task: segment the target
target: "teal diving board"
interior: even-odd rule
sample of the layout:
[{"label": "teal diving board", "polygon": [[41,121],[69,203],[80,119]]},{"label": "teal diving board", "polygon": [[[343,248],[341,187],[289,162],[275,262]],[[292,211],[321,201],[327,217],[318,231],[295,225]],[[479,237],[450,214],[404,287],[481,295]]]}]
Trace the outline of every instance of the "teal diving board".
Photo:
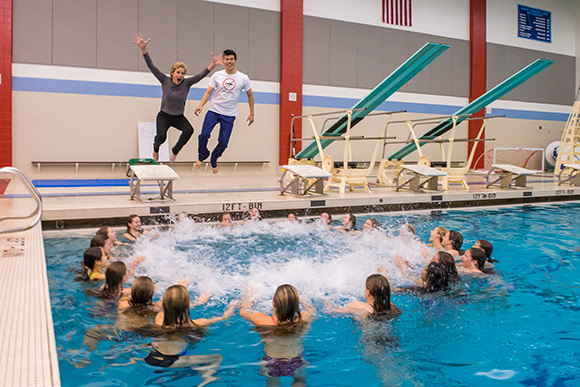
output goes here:
[{"label": "teal diving board", "polygon": [[[471,116],[534,76],[554,63],[555,62],[550,60],[538,59],[532,63],[493,88],[453,114],[453,116],[458,116],[457,123],[458,124]],[[451,117],[441,122],[420,137],[419,140],[433,140],[450,130],[453,126],[453,120]],[[387,158],[391,160],[400,160],[402,159],[417,149],[416,143],[409,143]],[[419,146],[426,144],[419,142]]]},{"label": "teal diving board", "polygon": [[[365,109],[352,112],[351,127],[353,127],[428,65],[451,46],[441,44],[431,43],[427,43],[392,73],[388,76],[365,97],[355,104],[351,109]],[[340,136],[346,132],[348,121],[347,114],[345,113],[321,135],[326,136]],[[316,142],[312,142],[296,155],[296,159],[310,159],[317,155],[319,151]],[[333,142],[333,139],[322,139],[320,142],[324,149]]]}]

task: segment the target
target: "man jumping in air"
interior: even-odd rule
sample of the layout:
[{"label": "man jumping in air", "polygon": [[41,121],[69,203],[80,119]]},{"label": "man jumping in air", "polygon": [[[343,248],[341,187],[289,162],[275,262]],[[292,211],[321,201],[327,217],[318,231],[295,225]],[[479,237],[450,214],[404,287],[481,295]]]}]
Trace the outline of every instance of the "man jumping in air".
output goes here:
[{"label": "man jumping in air", "polygon": [[218,173],[217,160],[227,148],[237,114],[237,103],[242,90],[247,93],[250,112],[247,121],[250,126],[254,121],[254,100],[249,77],[235,69],[237,57],[235,51],[227,49],[222,53],[222,60],[225,70],[218,71],[212,75],[209,86],[195,111],[196,116],[200,113],[214,91],[217,91],[211,101],[210,107],[205,117],[201,133],[198,138],[198,159],[196,163],[196,168],[201,168],[201,163],[211,155],[207,147],[208,141],[215,126],[220,123],[220,130],[218,140],[218,144],[212,152],[210,160],[212,168],[214,174]]}]

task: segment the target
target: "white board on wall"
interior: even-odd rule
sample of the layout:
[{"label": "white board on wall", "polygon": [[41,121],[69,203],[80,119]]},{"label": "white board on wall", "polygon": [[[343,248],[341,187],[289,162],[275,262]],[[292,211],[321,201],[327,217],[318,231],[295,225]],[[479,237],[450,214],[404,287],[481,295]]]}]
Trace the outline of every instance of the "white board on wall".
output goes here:
[{"label": "white board on wall", "polygon": [[[154,139],[156,134],[156,122],[138,122],[138,136],[139,154],[139,158],[152,158],[153,148]],[[159,151],[159,162],[170,162],[169,148],[169,144],[167,140],[161,145]]]}]

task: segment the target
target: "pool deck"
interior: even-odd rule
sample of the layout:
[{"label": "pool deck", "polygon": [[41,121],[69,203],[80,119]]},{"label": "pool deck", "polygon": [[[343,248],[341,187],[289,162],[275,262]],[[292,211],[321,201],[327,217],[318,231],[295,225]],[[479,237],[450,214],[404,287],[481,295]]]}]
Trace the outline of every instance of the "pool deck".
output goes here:
[{"label": "pool deck", "polygon": [[[325,196],[298,196],[280,193],[279,173],[260,173],[259,169],[233,172],[227,169],[214,176],[210,171],[194,171],[186,169],[179,171],[180,178],[174,182],[174,201],[156,202],[142,202],[130,199],[130,190],[127,185],[78,187],[60,185],[62,186],[38,188],[43,197],[44,213],[42,219],[43,230],[95,227],[103,225],[124,226],[126,217],[131,214],[138,214],[146,225],[166,221],[167,214],[177,214],[185,212],[196,219],[206,221],[214,221],[225,211],[232,213],[234,221],[248,216],[249,209],[256,207],[260,209],[264,218],[283,218],[291,211],[299,216],[316,216],[325,211],[333,214],[422,210],[442,210],[455,208],[534,203],[542,203],[554,201],[580,200],[580,187],[565,185],[560,186],[551,174],[528,176],[528,187],[515,189],[485,188],[484,174],[477,173],[466,176],[470,190],[464,190],[460,184],[452,185],[448,191],[425,192],[419,193],[402,190],[396,193],[394,185],[384,187],[373,184],[376,178],[369,178],[372,193],[367,193],[361,186],[352,191],[341,194],[334,188]],[[142,199],[159,195],[159,188],[155,183],[142,186]],[[20,199],[26,192],[9,186],[5,196]]]},{"label": "pool deck", "polygon": [[[231,212],[235,220],[243,219],[251,208],[256,207],[260,209],[264,218],[284,218],[289,211],[296,212],[299,217],[314,217],[325,211],[334,214],[430,210],[437,211],[458,208],[468,208],[503,205],[536,204],[580,200],[580,187],[565,185],[559,186],[552,175],[545,174],[528,177],[528,187],[515,189],[485,188],[483,174],[468,175],[469,190],[465,190],[459,185],[452,185],[448,191],[415,193],[407,190],[396,192],[394,187],[371,186],[372,193],[368,193],[361,187],[344,194],[332,189],[327,196],[302,197],[280,193],[279,175],[259,172],[223,170],[217,175],[201,171],[181,173],[174,186],[174,202],[142,202],[130,199],[129,186],[104,186],[78,187],[66,186],[38,188],[44,200],[42,223],[27,231],[0,235],[0,361],[0,386],[60,386],[60,380],[48,288],[42,231],[58,229],[93,228],[103,225],[122,226],[128,214],[139,214],[147,225],[167,221],[166,215],[184,212],[198,220],[215,221],[223,211]],[[33,202],[19,182],[9,184],[0,202],[0,216],[21,215],[31,211]],[[143,199],[160,193],[156,184],[142,187]],[[9,220],[0,223],[2,229],[16,227],[24,222]]]}]

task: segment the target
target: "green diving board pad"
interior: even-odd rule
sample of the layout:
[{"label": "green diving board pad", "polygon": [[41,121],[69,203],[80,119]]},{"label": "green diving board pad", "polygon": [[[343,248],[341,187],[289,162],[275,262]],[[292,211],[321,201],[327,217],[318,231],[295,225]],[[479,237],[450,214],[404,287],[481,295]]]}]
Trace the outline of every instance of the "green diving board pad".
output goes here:
[{"label": "green diving board pad", "polygon": [[[399,89],[428,65],[451,46],[441,44],[431,43],[427,43],[392,73],[388,76],[365,97],[355,104],[351,109],[365,109],[353,112],[351,120],[351,129],[353,127]],[[321,135],[324,136],[340,136],[346,132],[348,121],[346,112]],[[316,142],[312,142],[296,155],[296,159],[307,159],[312,158],[317,155],[319,151]],[[320,142],[323,149],[332,143],[334,139],[322,139]]]},{"label": "green diving board pad", "polygon": [[[453,116],[458,116],[457,123],[458,124],[471,116],[534,76],[554,63],[555,62],[550,60],[538,59],[532,63],[493,88],[453,114]],[[453,120],[451,117],[444,120],[431,129],[420,137],[419,140],[433,140],[450,130],[453,126]],[[387,158],[391,160],[400,160],[402,159],[417,149],[416,143],[409,143]],[[426,144],[419,142],[419,146]]]}]

